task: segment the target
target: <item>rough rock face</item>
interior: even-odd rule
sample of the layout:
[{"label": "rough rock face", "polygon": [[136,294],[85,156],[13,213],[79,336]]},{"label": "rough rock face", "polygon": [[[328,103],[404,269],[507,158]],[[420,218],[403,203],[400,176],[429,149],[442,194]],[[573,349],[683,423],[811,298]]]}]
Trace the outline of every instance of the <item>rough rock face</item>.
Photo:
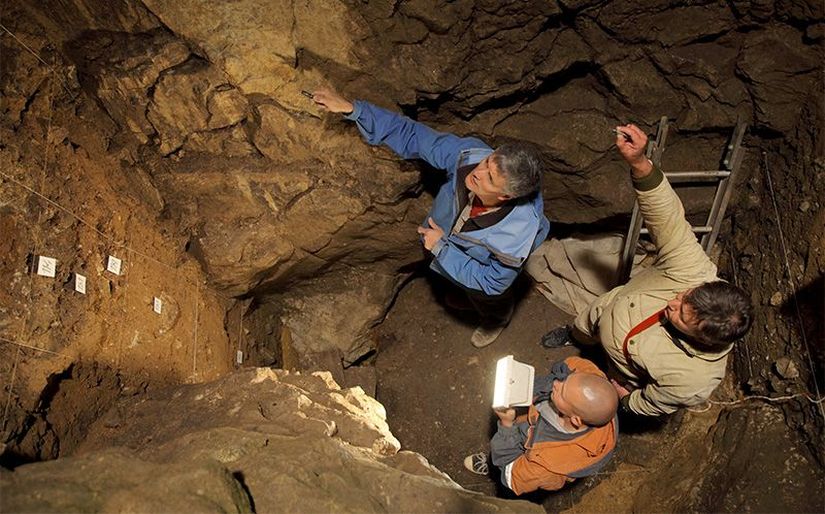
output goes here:
[{"label": "rough rock face", "polygon": [[[248,497],[241,483],[225,468],[216,462],[198,462],[196,467],[189,463],[151,463],[136,458],[132,452],[123,449],[101,451],[87,457],[74,458],[29,465],[14,473],[3,472],[4,507],[20,512],[111,512],[115,511],[146,512],[252,512]],[[47,489],[41,486],[46,483],[51,484]]]},{"label": "rough rock face", "polygon": [[[345,131],[343,122],[322,119],[299,90],[317,85],[321,76],[296,73],[296,50],[318,50],[322,46],[335,50],[327,57],[343,62],[351,33],[348,25],[328,25],[329,33],[299,30],[289,37],[290,27],[299,21],[302,26],[319,13],[306,6],[304,14],[275,13],[271,18],[255,15],[272,6],[252,2],[225,6],[205,19],[200,12],[217,7],[210,4],[147,5],[170,24],[166,26],[144,8],[140,24],[124,22],[134,15],[135,6],[112,5],[115,19],[101,27],[95,11],[84,6],[61,6],[68,23],[56,24],[43,14],[49,7],[42,4],[34,15],[46,25],[50,37],[60,42],[76,68],[82,89],[100,103],[119,129],[114,138],[125,147],[120,156],[128,166],[139,169],[161,193],[162,203],[190,240],[186,247],[201,262],[214,285],[231,295],[264,295],[292,289],[293,296],[301,295],[295,286],[309,277],[345,272],[362,283],[376,276],[386,285],[371,296],[375,306],[369,313],[350,308],[339,314],[331,326],[344,324],[352,329],[340,338],[347,345],[339,349],[353,360],[370,349],[366,331],[374,323],[394,292],[397,268],[419,258],[415,229],[420,209],[408,220],[411,201],[400,202],[417,186],[418,174],[400,171],[391,161],[377,161],[369,151],[351,152],[359,143],[355,131]],[[343,4],[320,8],[328,23],[345,12]],[[363,230],[369,230],[380,244],[365,243]],[[254,19],[266,20],[260,27],[249,21]],[[299,329],[295,338],[305,337]]]},{"label": "rough rock face", "polygon": [[746,341],[747,348],[734,356],[736,373],[748,393],[772,396],[794,396],[793,400],[782,405],[789,424],[800,429],[815,456],[822,462],[825,446],[822,434],[825,427],[825,408],[810,402],[805,396],[813,397],[825,387],[822,378],[825,371],[825,329],[821,314],[825,308],[825,184],[825,86],[821,83],[816,98],[803,111],[794,125],[794,138],[789,141],[778,141],[752,162],[755,172],[747,183],[746,196],[739,215],[733,220],[729,267],[734,270],[736,280],[751,292],[756,311],[752,333]]},{"label": "rough rock face", "polygon": [[[173,388],[120,402],[93,427],[85,443],[71,458],[23,466],[2,475],[3,508],[14,512],[87,511],[320,512],[512,512],[543,511],[536,505],[490,498],[464,490],[416,454],[403,451],[387,426],[383,407],[359,388],[341,390],[326,372],[304,375],[263,368],[234,373],[217,382]],[[50,482],[47,494],[43,487],[44,479]]]},{"label": "rough rock face", "polygon": [[[4,12],[4,27],[15,32],[20,44],[5,32],[0,42],[0,88],[3,97],[0,124],[0,323],[0,384],[2,392],[2,457],[16,463],[57,457],[81,441],[88,425],[116,397],[121,386],[136,388],[147,382],[162,383],[215,379],[232,369],[233,353],[223,324],[228,299],[203,285],[205,278],[197,262],[181,252],[184,244],[173,225],[161,213],[165,202],[145,172],[124,163],[128,155],[115,142],[117,128],[95,101],[81,95],[71,67],[62,66],[60,57],[46,45],[39,27],[12,9]],[[57,259],[54,278],[35,274],[40,255]],[[120,275],[106,270],[109,255],[121,259]],[[76,291],[76,275],[85,277],[85,293]],[[163,302],[159,313],[153,312],[153,298]],[[23,45],[41,50],[36,58]],[[83,398],[63,402],[68,395]]]},{"label": "rough rock face", "polygon": [[[663,114],[676,121],[664,165],[673,169],[715,168],[728,130],[740,116],[767,138],[785,137],[819,77],[822,6],[815,2],[679,2],[664,0],[637,5],[609,1],[517,2],[458,1],[443,5],[424,2],[267,2],[252,0],[222,4],[200,0],[148,1],[112,4],[104,22],[99,8],[84,2],[41,2],[24,7],[44,25],[49,38],[64,48],[85,93],[100,102],[117,127],[116,141],[129,149],[126,163],[145,172],[215,286],[232,295],[249,295],[281,301],[285,292],[311,310],[300,282],[325,276],[327,293],[336,294],[342,271],[362,284],[379,275],[382,287],[369,300],[385,306],[394,291],[400,268],[419,258],[414,228],[429,198],[419,196],[418,177],[382,151],[366,149],[352,125],[321,113],[299,91],[330,83],[349,94],[399,108],[442,129],[479,135],[493,142],[514,138],[536,142],[547,152],[548,174],[544,192],[551,220],[583,223],[628,212],[633,197],[613,153],[609,126],[631,120],[649,129]],[[333,318],[321,311],[302,312],[304,318],[320,317],[348,327],[338,349],[351,360],[370,347],[367,332],[382,307],[361,311],[351,302]],[[286,309],[274,309],[288,327],[303,323]],[[312,344],[300,329],[295,337]]]},{"label": "rough rock face", "polygon": [[615,512],[816,512],[822,509],[822,490],[825,478],[822,468],[816,465],[816,457],[809,453],[789,425],[779,407],[752,401],[737,407],[713,407],[701,413],[684,412],[680,423],[670,423],[656,434],[650,432],[625,437],[625,450],[630,441],[636,451],[622,456],[615,471],[598,483],[568,512],[585,513],[604,511],[605,505],[614,506],[607,510]]}]

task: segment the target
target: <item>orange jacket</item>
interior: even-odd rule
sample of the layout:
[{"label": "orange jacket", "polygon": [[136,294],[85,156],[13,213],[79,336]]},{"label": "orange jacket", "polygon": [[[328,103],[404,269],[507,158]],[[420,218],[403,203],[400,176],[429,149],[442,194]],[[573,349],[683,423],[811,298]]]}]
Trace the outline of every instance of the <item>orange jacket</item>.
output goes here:
[{"label": "orange jacket", "polygon": [[[579,435],[566,440],[553,439],[551,434],[537,425],[544,422],[535,406],[531,406],[527,415],[520,417],[517,421],[529,423],[523,454],[507,466],[505,482],[516,494],[521,494],[539,489],[556,490],[578,478],[595,473],[608,461],[616,444],[618,435],[617,417],[603,427],[590,427]],[[570,357],[564,360],[572,372],[587,373],[606,377],[591,361],[577,357]]]}]

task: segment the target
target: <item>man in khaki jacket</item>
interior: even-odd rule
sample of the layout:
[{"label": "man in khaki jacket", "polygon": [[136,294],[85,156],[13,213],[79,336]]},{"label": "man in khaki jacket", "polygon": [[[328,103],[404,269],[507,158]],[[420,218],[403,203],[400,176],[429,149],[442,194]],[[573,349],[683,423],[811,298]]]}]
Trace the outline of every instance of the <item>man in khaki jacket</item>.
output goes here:
[{"label": "man in khaki jacket", "polygon": [[724,377],[728,355],[733,347],[733,343],[747,332],[752,320],[752,308],[744,290],[716,278],[717,269],[702,249],[685,217],[683,205],[662,173],[643,155],[648,138],[637,126],[627,125],[618,128],[616,144],[622,156],[629,165],[641,212],[657,250],[657,258],[652,267],[635,275],[629,282],[600,296],[576,317],[572,331],[563,327],[546,335],[542,343],[548,347],[567,345],[571,338],[583,342],[600,341],[612,363],[623,376],[623,385],[614,381],[624,411],[653,416],[672,413],[680,407],[700,404],[708,398]]}]

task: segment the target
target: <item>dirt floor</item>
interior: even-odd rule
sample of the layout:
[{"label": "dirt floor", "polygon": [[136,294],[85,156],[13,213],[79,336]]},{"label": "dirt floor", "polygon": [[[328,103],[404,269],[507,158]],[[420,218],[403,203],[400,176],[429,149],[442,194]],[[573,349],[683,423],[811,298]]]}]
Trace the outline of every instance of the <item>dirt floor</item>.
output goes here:
[{"label": "dirt floor", "polygon": [[[496,360],[510,353],[518,360],[535,366],[537,374],[548,371],[551,362],[581,353],[574,347],[548,351],[539,345],[540,337],[553,328],[570,321],[571,317],[554,307],[525,281],[520,285],[521,293],[511,323],[495,343],[481,350],[473,347],[469,339],[475,327],[473,315],[457,315],[447,311],[442,302],[444,285],[425,278],[415,278],[403,289],[384,323],[378,328],[379,346],[376,362],[378,381],[377,397],[386,407],[391,429],[405,449],[421,453],[433,464],[467,489],[501,497],[514,497],[498,480],[498,472],[493,470],[489,478],[475,475],[464,469],[462,462],[466,455],[487,450],[490,438],[494,434],[496,417],[491,410]],[[580,493],[578,485],[560,493],[539,495],[532,498],[554,511],[571,507],[574,493]]]}]

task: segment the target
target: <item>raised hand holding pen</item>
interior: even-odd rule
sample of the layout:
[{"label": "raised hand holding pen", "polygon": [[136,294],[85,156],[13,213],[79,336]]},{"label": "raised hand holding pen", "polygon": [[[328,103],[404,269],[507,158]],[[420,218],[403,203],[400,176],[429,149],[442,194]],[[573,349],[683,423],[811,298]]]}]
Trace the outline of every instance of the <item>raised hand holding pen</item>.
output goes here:
[{"label": "raised hand holding pen", "polygon": [[312,92],[312,99],[321,109],[329,112],[347,114],[351,113],[353,110],[353,104],[334,90],[326,88],[320,88]]},{"label": "raised hand holding pen", "polygon": [[641,178],[648,175],[653,169],[652,162],[646,157],[645,152],[648,139],[645,133],[635,125],[631,124],[616,127],[617,134],[616,137],[616,145],[620,153],[624,159],[631,167],[632,176],[636,178]]}]

